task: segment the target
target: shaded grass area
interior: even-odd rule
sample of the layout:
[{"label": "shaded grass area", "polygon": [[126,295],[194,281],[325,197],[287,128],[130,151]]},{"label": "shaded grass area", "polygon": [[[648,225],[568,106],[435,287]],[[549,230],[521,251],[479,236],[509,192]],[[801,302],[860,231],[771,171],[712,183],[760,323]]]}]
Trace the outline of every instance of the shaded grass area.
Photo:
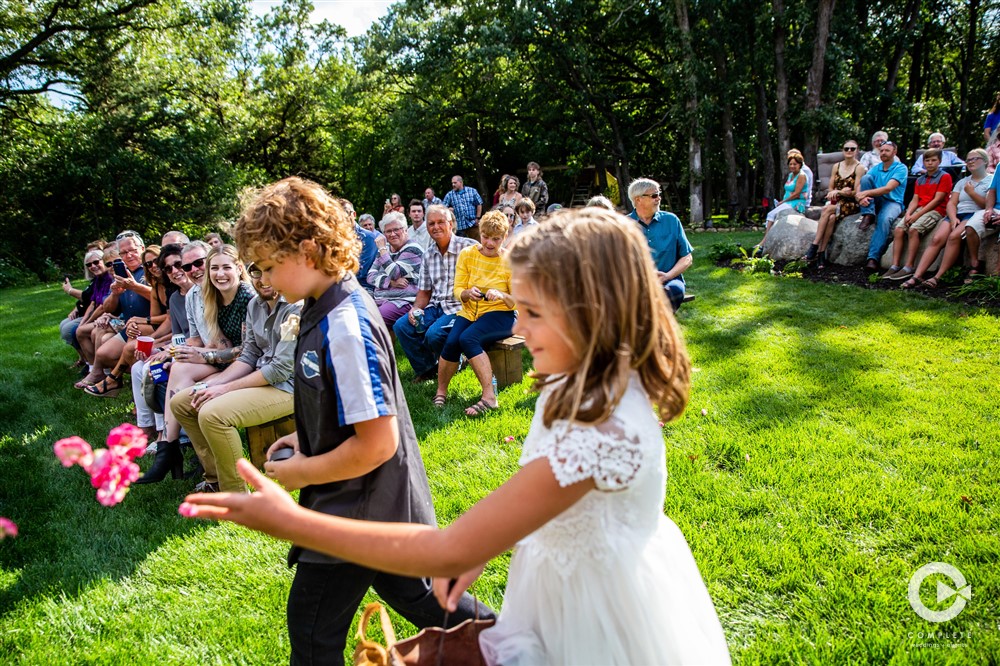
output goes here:
[{"label": "shaded grass area", "polygon": [[[669,477],[665,509],[686,535],[715,601],[736,663],[994,663],[1000,650],[998,587],[998,426],[993,394],[997,372],[997,316],[917,295],[736,273],[698,258],[686,278],[697,299],[679,315],[695,370],[687,415],[665,428]],[[283,606],[292,574],[284,567],[284,545],[235,527],[186,522],[175,511],[191,481],[136,487],[118,508],[100,508],[82,471],[61,468],[50,451],[53,440],[76,433],[99,445],[109,428],[130,417],[126,397],[101,401],[72,390],[71,353],[58,338],[57,324],[69,306],[58,287],[0,291],[0,513],[21,525],[21,537],[0,542],[0,660],[17,663],[138,662],[279,663],[288,658]],[[460,412],[480,395],[471,372],[457,375],[444,411],[432,408],[433,385],[405,385],[441,524],[448,523],[514,472],[535,402],[526,382],[500,392],[502,410],[472,421]],[[907,582],[917,568],[931,561],[948,561],[963,570],[974,596],[958,618],[936,626],[913,614],[906,597]],[[499,609],[506,580],[507,556],[492,562],[475,589],[482,600]],[[701,251],[720,237],[701,233],[691,239]],[[921,598],[931,607],[939,606],[928,583]],[[747,245],[760,234],[728,234]],[[407,636],[412,628],[395,616],[397,631]],[[929,632],[946,632],[955,638],[925,637]],[[412,375],[401,357],[405,383]]]}]

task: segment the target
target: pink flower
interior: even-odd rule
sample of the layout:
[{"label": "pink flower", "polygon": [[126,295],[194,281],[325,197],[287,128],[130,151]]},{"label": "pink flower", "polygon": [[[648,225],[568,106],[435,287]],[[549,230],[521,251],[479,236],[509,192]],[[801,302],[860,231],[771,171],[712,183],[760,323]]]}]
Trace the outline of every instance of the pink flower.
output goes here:
[{"label": "pink flower", "polygon": [[508,436],[504,438],[504,442],[510,443],[515,441],[515,437],[513,436]]},{"label": "pink flower", "polygon": [[0,517],[0,540],[1,540],[7,537],[15,538],[18,534],[18,528],[16,524],[8,518]]},{"label": "pink flower", "polygon": [[110,449],[120,455],[125,456],[132,460],[144,454],[147,441],[147,436],[141,429],[131,424],[124,423],[119,426],[111,430],[107,439],[107,444]]},{"label": "pink flower", "polygon": [[704,408],[701,411],[701,415],[703,416],[707,416],[708,412],[708,410]]},{"label": "pink flower", "polygon": [[64,467],[70,467],[78,463],[86,468],[91,462],[93,458],[93,453],[89,444],[84,440],[77,436],[72,436],[57,441],[53,446],[54,453]]},{"label": "pink flower", "polygon": [[194,505],[184,502],[179,506],[178,511],[179,515],[188,518],[194,517],[197,515],[197,511]]}]

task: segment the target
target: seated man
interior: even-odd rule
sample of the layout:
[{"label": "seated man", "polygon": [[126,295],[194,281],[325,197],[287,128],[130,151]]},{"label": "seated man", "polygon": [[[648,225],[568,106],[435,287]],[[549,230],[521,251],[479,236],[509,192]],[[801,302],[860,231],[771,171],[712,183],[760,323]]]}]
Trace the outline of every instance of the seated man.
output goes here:
[{"label": "seated man", "polygon": [[414,371],[414,383],[437,379],[438,358],[462,305],[453,293],[458,254],[462,249],[476,244],[475,239],[459,236],[455,232],[455,219],[450,209],[437,205],[431,205],[427,210],[426,223],[432,242],[425,251],[417,285],[418,291],[412,309],[394,325],[393,330]]},{"label": "seated man", "polygon": [[[897,223],[893,233],[893,253],[892,264],[882,278],[895,281],[906,280],[914,275],[914,267],[921,236],[935,229],[946,212],[947,198],[952,188],[952,180],[949,174],[939,169],[941,150],[930,149],[923,155],[926,173],[918,178],[914,190],[914,195],[903,217]],[[904,237],[908,240],[905,264],[899,266],[903,255]]]},{"label": "seated man", "polygon": [[207,386],[200,390],[180,390],[170,400],[171,411],[189,436],[205,470],[205,488],[210,491],[246,492],[246,486],[236,470],[236,461],[242,457],[242,446],[238,428],[261,424],[290,415],[293,411],[293,359],[296,345],[294,339],[282,338],[282,325],[293,315],[298,316],[301,306],[287,303],[263,278],[262,271],[251,264],[249,271],[257,296],[248,303],[241,354],[238,359],[223,370],[204,381]]},{"label": "seated man", "polygon": [[683,272],[693,264],[692,247],[688,241],[678,217],[672,213],[659,210],[661,191],[659,184],[651,179],[640,178],[629,184],[628,196],[635,208],[629,216],[638,222],[642,231],[647,238],[660,281],[663,285],[674,311],[678,310],[683,301],[686,289]]},{"label": "seated man", "polygon": [[862,177],[860,191],[856,196],[861,207],[862,217],[858,227],[864,232],[877,220],[876,229],[870,241],[865,270],[873,272],[878,271],[880,259],[888,244],[890,231],[893,223],[902,213],[907,177],[906,167],[896,160],[896,146],[892,141],[885,141],[879,149],[881,161]]},{"label": "seated man", "polygon": [[[871,138],[871,142],[872,150],[865,152],[858,157],[860,163],[864,166],[866,171],[870,170],[881,162],[879,151],[882,145],[889,140],[889,136],[885,131],[879,130],[874,133]],[[894,161],[899,162],[898,156]]]},{"label": "seated man", "polygon": [[[940,150],[940,167],[958,166],[962,166],[966,163],[959,158],[955,152],[944,149],[946,139],[944,135],[940,133],[932,133],[928,139],[928,148]],[[926,152],[917,157],[915,162],[911,170],[911,174],[919,176],[926,172],[924,161],[926,158]]]}]

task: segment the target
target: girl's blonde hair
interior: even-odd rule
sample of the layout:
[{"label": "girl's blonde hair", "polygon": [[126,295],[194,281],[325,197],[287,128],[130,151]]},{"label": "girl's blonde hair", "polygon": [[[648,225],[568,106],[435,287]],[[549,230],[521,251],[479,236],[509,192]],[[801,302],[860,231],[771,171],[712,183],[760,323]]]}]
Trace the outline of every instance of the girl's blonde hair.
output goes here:
[{"label": "girl's blonde hair", "polygon": [[506,254],[515,278],[531,283],[545,306],[561,310],[566,325],[563,334],[576,353],[579,365],[559,384],[561,377],[535,374],[537,389],[553,384],[553,393],[546,403],[543,418],[547,427],[560,418],[593,425],[604,421],[611,415],[626,391],[632,371],[636,372],[663,420],[671,420],[682,414],[688,399],[690,364],[666,295],[658,279],[646,241],[633,221],[613,212],[597,208],[586,208],[553,214],[546,223],[517,236]]},{"label": "girl's blonde hair", "polygon": [[145,280],[148,285],[152,288],[154,292],[164,283],[160,279],[156,278],[145,266],[145,257],[149,254],[153,255],[154,259],[158,259],[161,253],[161,245],[153,244],[146,247],[141,254],[143,264]]},{"label": "girl's blonde hair", "polygon": [[285,256],[302,253],[301,242],[312,240],[316,246],[307,255],[323,273],[342,279],[348,274],[358,272],[361,246],[354,229],[354,225],[341,203],[315,182],[297,177],[288,177],[251,193],[234,230],[236,244],[247,261],[280,260]]},{"label": "girl's blonde hair", "polygon": [[506,237],[510,227],[509,221],[505,214],[497,209],[486,213],[481,217],[479,225],[480,235],[490,237]]},{"label": "girl's blonde hair", "polygon": [[251,284],[244,265],[240,259],[238,249],[232,245],[225,244],[217,248],[213,248],[207,255],[205,268],[206,276],[202,286],[202,296],[204,304],[204,321],[207,329],[208,339],[203,341],[206,346],[218,346],[222,344],[223,335],[218,323],[219,308],[223,305],[223,295],[211,281],[210,270],[212,260],[219,255],[225,255],[232,259],[238,270],[239,281]]}]

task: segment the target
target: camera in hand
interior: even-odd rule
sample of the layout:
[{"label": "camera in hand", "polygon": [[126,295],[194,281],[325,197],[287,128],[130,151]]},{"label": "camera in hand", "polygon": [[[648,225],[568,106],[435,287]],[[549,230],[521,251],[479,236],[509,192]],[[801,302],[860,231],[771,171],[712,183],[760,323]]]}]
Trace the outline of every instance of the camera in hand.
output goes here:
[{"label": "camera in hand", "polygon": [[293,449],[288,447],[286,447],[277,450],[271,454],[268,460],[271,462],[281,461],[286,460],[292,457],[295,453]]}]

